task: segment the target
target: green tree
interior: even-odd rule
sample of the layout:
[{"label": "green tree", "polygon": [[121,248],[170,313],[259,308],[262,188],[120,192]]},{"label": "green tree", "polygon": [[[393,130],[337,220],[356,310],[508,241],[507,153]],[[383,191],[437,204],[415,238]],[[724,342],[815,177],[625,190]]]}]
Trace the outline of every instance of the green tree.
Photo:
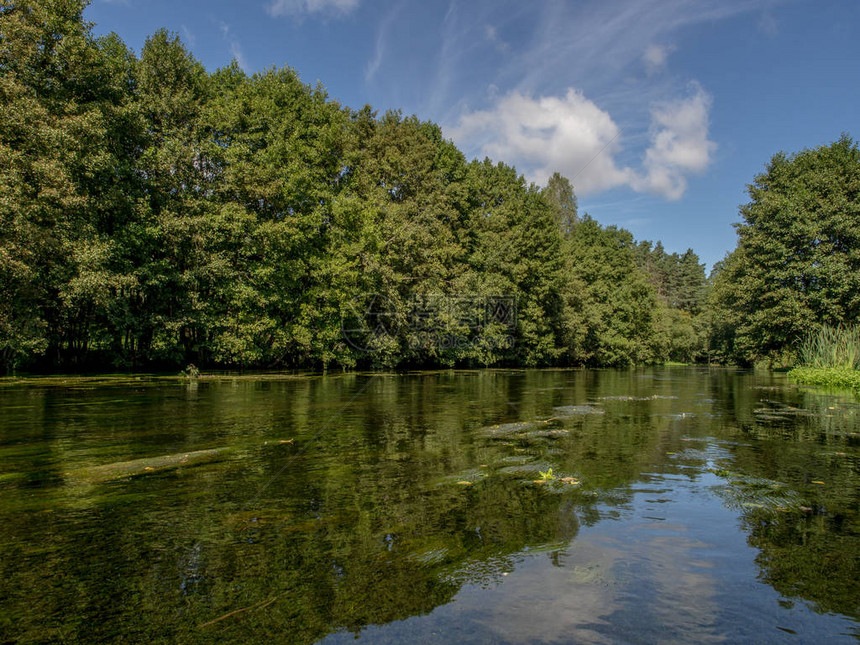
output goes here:
[{"label": "green tree", "polygon": [[547,185],[541,192],[549,204],[558,224],[559,229],[565,237],[570,235],[578,220],[578,201],[571,182],[556,171],[549,179]]},{"label": "green tree", "polygon": [[513,167],[486,160],[470,164],[470,187],[472,191],[472,221],[474,240],[469,259],[470,269],[474,272],[477,294],[510,296],[516,301],[517,323],[513,351],[509,352],[501,348],[496,352],[497,360],[504,358],[528,365],[550,364],[559,357],[562,302],[560,297],[562,260],[561,238],[555,217],[541,193],[534,185],[529,186]]},{"label": "green tree", "polygon": [[687,249],[683,254],[677,257],[676,271],[677,275],[677,292],[673,302],[674,306],[694,316],[701,312],[706,294],[706,286],[705,265],[701,263],[697,254],[691,249]]},{"label": "green tree", "polygon": [[[371,342],[372,360],[380,364],[452,362],[465,356],[455,348],[439,342],[441,333],[459,337],[462,332],[451,319],[446,307],[428,309],[429,318],[420,326],[434,332],[425,336],[413,320],[414,308],[424,299],[445,300],[463,288],[461,277],[466,267],[462,239],[468,215],[463,184],[466,172],[464,156],[449,142],[445,141],[437,125],[391,111],[375,121],[366,110],[353,116],[353,141],[344,189],[337,199],[334,229],[349,246],[332,248],[332,254],[348,258],[360,275],[361,295],[355,302],[358,309],[382,306],[387,332]],[[358,227],[354,233],[349,233],[349,226]]]},{"label": "green tree", "polygon": [[660,241],[653,245],[648,241],[638,242],[633,251],[637,265],[648,277],[649,281],[654,287],[658,295],[669,307],[683,310],[693,315],[698,314],[701,310],[706,292],[706,279],[704,267],[696,253],[690,248],[682,254],[666,252]]},{"label": "green tree", "polygon": [[214,318],[208,321],[213,357],[220,362],[274,366],[295,365],[326,366],[343,353],[335,347],[339,339],[338,293],[342,290],[342,279],[335,267],[341,258],[325,261],[336,224],[332,204],[341,187],[348,115],[319,88],[310,88],[290,69],[268,70],[249,79],[234,65],[215,74],[210,81],[216,96],[209,99],[201,120],[206,134],[203,158],[212,178],[212,194],[207,197],[210,221],[222,221],[229,227],[218,233],[219,245],[207,253],[222,256],[223,278],[216,288]]},{"label": "green tree", "polygon": [[790,360],[795,342],[818,325],[836,325],[856,321],[860,315],[860,152],[855,142],[844,134],[837,142],[791,155],[778,153],[749,187],[751,201],[741,208],[742,222],[736,225],[739,239],[737,247],[720,266],[715,276],[713,303],[721,327],[714,335],[721,338],[721,352],[728,357],[746,363],[762,359],[777,361]]},{"label": "green tree", "polygon": [[661,242],[653,243],[645,241],[637,244],[633,250],[637,266],[643,271],[654,288],[659,302],[655,317],[654,360],[668,360],[680,362],[692,362],[706,358],[706,326],[702,315],[707,289],[704,266],[691,248],[682,254],[666,252]]},{"label": "green tree", "polygon": [[124,284],[114,233],[126,224],[133,207],[135,182],[128,154],[136,147],[140,124],[128,99],[133,83],[133,57],[115,35],[96,40],[81,16],[86,2],[70,0],[4,2],[0,6],[0,211],[0,361],[7,366],[48,353],[52,362],[74,364],[86,360],[87,353],[102,340],[109,299]]},{"label": "green tree", "polygon": [[[139,61],[115,34],[96,39],[83,18],[84,0],[0,0],[0,365],[41,364],[46,367],[206,365],[264,367],[352,367],[358,365],[552,364],[560,359],[588,364],[623,364],[689,354],[689,328],[697,322],[703,273],[695,253],[666,255],[661,245],[635,244],[630,233],[579,219],[573,185],[556,172],[543,190],[529,184],[512,167],[486,160],[469,163],[437,125],[391,111],[379,119],[369,106],[354,112],[329,99],[322,86],[309,87],[288,67],[247,76],[235,62],[210,74],[175,35],[161,29],[146,40]],[[369,306],[384,308],[387,330],[359,348],[341,333],[344,320]],[[516,316],[501,322],[486,314],[500,296],[516,303]]]},{"label": "green tree", "polygon": [[586,214],[565,244],[566,265],[563,273],[564,323],[563,337],[568,359],[575,364],[596,365],[622,365],[647,363],[659,358],[654,351],[655,319],[658,303],[655,291],[635,262],[633,237],[628,231],[612,226],[605,228]]}]

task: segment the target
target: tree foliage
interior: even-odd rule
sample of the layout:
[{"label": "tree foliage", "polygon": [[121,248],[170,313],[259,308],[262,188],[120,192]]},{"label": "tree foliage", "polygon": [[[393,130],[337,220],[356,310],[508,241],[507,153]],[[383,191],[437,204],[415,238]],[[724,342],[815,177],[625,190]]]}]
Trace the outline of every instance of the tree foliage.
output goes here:
[{"label": "tree foliage", "polygon": [[704,267],[695,253],[690,248],[682,254],[667,253],[659,241],[655,244],[645,241],[639,243],[634,250],[637,266],[645,273],[656,292],[658,303],[655,316],[656,339],[654,344],[656,353],[664,360],[687,363],[707,359],[708,331],[706,308],[707,284]]},{"label": "tree foliage", "polygon": [[549,179],[547,185],[542,192],[550,206],[559,228],[564,236],[570,236],[578,221],[578,201],[573,186],[570,181],[556,171]]},{"label": "tree foliage", "polygon": [[696,356],[688,330],[700,307],[701,267],[695,254],[672,255],[640,248],[628,232],[580,216],[571,181],[555,172],[544,189],[528,183],[513,167],[487,160],[469,162],[435,124],[393,112],[379,116],[369,105],[355,111],[330,100],[322,86],[308,86],[288,67],[246,75],[235,62],[210,74],[175,35],[161,29],[147,39],[138,58],[114,35],[97,39],[83,18],[83,0],[0,1],[0,366],[50,369],[180,367],[186,364],[233,367],[308,367],[596,364],[621,365]]},{"label": "tree foliage", "polygon": [[790,360],[800,339],[812,330],[825,325],[853,324],[860,315],[860,149],[846,134],[839,141],[792,155],[777,154],[749,187],[751,201],[741,208],[742,222],[737,225],[738,246],[717,268],[712,298],[719,322],[715,331],[720,350],[726,358],[748,363],[763,359],[781,362]]},{"label": "tree foliage", "polygon": [[656,294],[645,273],[638,269],[635,263],[633,237],[629,232],[612,226],[605,228],[588,216],[584,216],[567,240],[567,258],[566,283],[563,290],[565,303],[565,343],[569,358],[574,363],[590,365],[621,365],[650,362],[659,358],[654,351],[655,330]]}]

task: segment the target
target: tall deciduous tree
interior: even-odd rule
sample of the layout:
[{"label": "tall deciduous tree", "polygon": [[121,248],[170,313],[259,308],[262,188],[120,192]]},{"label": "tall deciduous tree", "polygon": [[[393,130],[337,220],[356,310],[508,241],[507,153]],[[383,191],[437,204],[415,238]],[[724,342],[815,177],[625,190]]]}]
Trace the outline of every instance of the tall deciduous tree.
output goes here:
[{"label": "tall deciduous tree", "polygon": [[494,165],[488,159],[470,164],[470,184],[473,191],[473,222],[475,242],[470,259],[471,268],[478,274],[479,292],[512,297],[517,305],[517,329],[514,352],[499,352],[502,356],[529,365],[546,364],[556,359],[561,351],[558,345],[562,304],[560,295],[562,259],[561,240],[554,215],[548,208],[538,189],[533,185],[527,186],[523,177],[518,175],[515,169],[500,163]]},{"label": "tall deciduous tree", "polygon": [[47,350],[54,361],[74,364],[84,360],[92,345],[103,339],[111,299],[124,283],[117,241],[111,236],[127,224],[135,197],[135,184],[129,156],[137,145],[140,124],[128,99],[133,82],[133,57],[115,35],[96,40],[81,16],[86,2],[71,0],[0,2],[0,225],[0,360],[9,366],[23,354]]},{"label": "tall deciduous tree", "polygon": [[655,317],[658,307],[655,291],[635,262],[633,236],[627,231],[613,226],[605,228],[586,214],[579,223],[565,245],[565,260],[563,295],[565,304],[564,323],[564,339],[568,360],[578,364],[597,365],[623,365],[649,362],[661,358],[654,353]]},{"label": "tall deciduous tree", "polygon": [[854,323],[860,316],[860,149],[846,134],[839,141],[792,155],[777,154],[749,187],[751,201],[741,208],[742,222],[737,225],[738,246],[720,267],[714,288],[714,303],[719,312],[724,349],[732,358],[746,362],[762,359],[780,360],[792,352],[794,343],[816,325]]},{"label": "tall deciduous tree", "polygon": [[578,201],[573,186],[570,181],[556,171],[549,179],[547,185],[541,192],[549,204],[560,230],[564,236],[569,236],[578,220]]}]

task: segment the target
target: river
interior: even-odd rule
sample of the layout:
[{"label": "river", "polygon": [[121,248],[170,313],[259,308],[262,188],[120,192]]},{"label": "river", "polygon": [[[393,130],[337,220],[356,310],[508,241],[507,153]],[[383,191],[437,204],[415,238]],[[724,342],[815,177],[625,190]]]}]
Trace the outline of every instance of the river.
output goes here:
[{"label": "river", "polygon": [[205,376],[195,380],[150,376],[0,379],[0,642],[138,642],[441,643],[857,642],[860,631],[860,406],[851,395],[796,387],[783,374],[725,369],[668,367],[624,370],[490,370],[387,374]]}]

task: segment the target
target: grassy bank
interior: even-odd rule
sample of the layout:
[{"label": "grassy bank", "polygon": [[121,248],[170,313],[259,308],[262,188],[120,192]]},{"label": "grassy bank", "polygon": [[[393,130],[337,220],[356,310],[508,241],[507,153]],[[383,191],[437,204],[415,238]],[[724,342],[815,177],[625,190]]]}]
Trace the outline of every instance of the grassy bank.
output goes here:
[{"label": "grassy bank", "polygon": [[802,366],[792,369],[789,373],[789,377],[798,382],[803,384],[845,388],[851,388],[860,389],[860,371],[844,367],[812,367]]},{"label": "grassy bank", "polygon": [[798,354],[800,365],[789,372],[789,376],[799,383],[833,387],[860,389],[860,327],[846,326],[833,327],[825,326],[808,335],[800,346]]}]

